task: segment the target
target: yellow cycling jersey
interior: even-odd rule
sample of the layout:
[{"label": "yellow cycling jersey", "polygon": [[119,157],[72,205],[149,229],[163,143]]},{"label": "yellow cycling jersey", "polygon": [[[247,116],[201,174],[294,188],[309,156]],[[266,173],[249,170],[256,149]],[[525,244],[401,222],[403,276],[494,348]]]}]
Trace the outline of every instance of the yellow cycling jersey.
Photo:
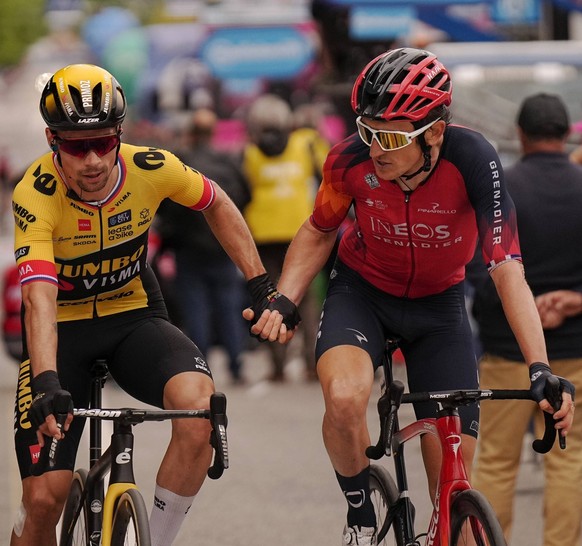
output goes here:
[{"label": "yellow cycling jersey", "polygon": [[148,306],[149,282],[143,282],[147,266],[148,230],[162,199],[168,198],[194,210],[203,210],[213,202],[215,195],[213,182],[194,169],[185,165],[167,150],[122,144],[118,158],[119,175],[115,189],[107,200],[98,204],[82,201],[68,190],[57,168],[57,155],[49,152],[32,164],[14,190],[13,207],[15,222],[15,256],[19,271],[21,284],[40,281],[58,284],[58,321],[66,321],[105,316]]},{"label": "yellow cycling jersey", "polygon": [[245,150],[243,161],[243,169],[250,185],[252,198],[243,213],[255,241],[259,244],[290,241],[303,223],[311,214],[318,182],[317,178],[323,162],[324,156],[320,158],[313,146],[313,138],[310,132],[298,130],[291,133],[287,146],[281,154],[276,156],[266,156],[255,144],[249,144]]}]

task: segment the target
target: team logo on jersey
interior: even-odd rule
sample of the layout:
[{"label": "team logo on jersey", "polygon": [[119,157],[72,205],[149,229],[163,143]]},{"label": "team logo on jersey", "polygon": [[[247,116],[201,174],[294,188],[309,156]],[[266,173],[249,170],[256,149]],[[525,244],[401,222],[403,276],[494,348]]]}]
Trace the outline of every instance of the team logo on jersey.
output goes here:
[{"label": "team logo on jersey", "polygon": [[375,174],[373,173],[369,173],[364,176],[365,181],[371,189],[374,189],[380,186],[380,184]]}]

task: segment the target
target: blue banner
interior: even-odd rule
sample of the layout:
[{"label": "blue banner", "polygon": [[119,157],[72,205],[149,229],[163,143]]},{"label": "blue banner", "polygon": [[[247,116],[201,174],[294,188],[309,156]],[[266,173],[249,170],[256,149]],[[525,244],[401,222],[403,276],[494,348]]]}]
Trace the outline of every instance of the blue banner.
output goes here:
[{"label": "blue banner", "polygon": [[349,21],[349,30],[350,38],[356,40],[369,41],[389,39],[410,34],[412,25],[416,17],[416,10],[412,7],[394,7],[375,5],[364,6],[362,5],[356,5],[350,10]]},{"label": "blue banner", "polygon": [[201,48],[200,57],[217,78],[291,78],[299,74],[315,57],[314,45],[308,37],[297,29],[292,27],[268,27],[244,28],[220,28],[210,35]]}]

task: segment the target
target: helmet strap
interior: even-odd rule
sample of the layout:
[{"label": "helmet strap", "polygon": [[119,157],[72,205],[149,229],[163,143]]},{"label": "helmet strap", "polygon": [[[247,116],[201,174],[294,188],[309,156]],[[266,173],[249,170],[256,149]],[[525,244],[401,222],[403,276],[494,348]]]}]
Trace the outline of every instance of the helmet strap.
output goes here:
[{"label": "helmet strap", "polygon": [[418,138],[422,153],[423,153],[423,163],[418,170],[411,174],[404,174],[400,177],[406,180],[410,180],[419,174],[423,172],[430,172],[432,165],[432,160],[430,152],[431,148],[426,142],[424,138],[424,134],[421,134]]}]

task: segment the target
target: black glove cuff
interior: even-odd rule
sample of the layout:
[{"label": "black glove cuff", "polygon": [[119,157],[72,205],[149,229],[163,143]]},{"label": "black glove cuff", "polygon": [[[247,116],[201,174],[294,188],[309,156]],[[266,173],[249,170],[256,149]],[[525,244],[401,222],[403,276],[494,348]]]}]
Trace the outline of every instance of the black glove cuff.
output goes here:
[{"label": "black glove cuff", "polygon": [[33,397],[40,393],[55,391],[61,390],[61,385],[58,376],[57,372],[53,370],[48,370],[43,372],[32,378],[31,382],[31,386]]},{"label": "black glove cuff", "polygon": [[[270,299],[270,296],[274,295],[277,291],[274,285],[270,279],[267,273],[265,273],[247,281],[247,288],[254,304],[262,303],[266,305]],[[262,302],[263,297],[267,299],[267,302]]]},{"label": "black glove cuff", "polygon": [[552,374],[552,370],[548,364],[540,362],[535,362],[530,365],[529,370],[530,382],[534,382],[541,376],[547,373]]}]

